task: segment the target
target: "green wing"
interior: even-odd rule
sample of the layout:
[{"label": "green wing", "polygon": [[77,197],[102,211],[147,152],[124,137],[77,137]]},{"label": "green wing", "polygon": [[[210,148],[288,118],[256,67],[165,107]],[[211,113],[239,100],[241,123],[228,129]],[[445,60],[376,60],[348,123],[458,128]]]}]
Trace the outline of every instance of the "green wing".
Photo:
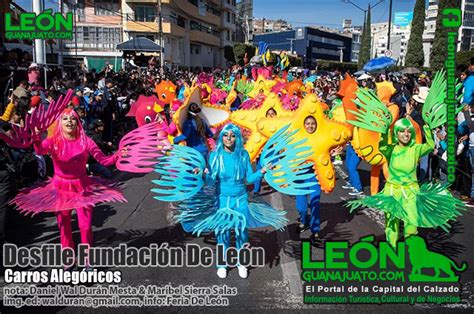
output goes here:
[{"label": "green wing", "polygon": [[381,133],[386,133],[392,121],[392,117],[387,107],[377,96],[374,91],[359,88],[356,94],[358,98],[353,101],[361,110],[355,111],[349,111],[354,114],[357,120],[349,120],[348,122],[353,125],[361,128]]},{"label": "green wing", "polygon": [[436,74],[431,86],[429,92],[422,109],[422,116],[424,120],[432,130],[433,129],[440,126],[446,123],[447,119],[447,113],[445,101],[447,89],[446,80],[446,72],[443,70],[439,70]]}]

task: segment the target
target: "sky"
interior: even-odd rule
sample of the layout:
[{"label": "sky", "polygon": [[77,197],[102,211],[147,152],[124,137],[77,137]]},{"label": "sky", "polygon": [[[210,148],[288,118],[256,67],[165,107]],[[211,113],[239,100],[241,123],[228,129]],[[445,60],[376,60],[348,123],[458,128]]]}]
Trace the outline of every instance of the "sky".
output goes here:
[{"label": "sky", "polygon": [[[254,10],[253,14],[255,18],[277,19],[281,18],[287,21],[294,26],[320,25],[335,28],[342,28],[342,19],[352,19],[354,25],[362,25],[364,13],[351,4],[342,2],[341,0],[254,0]],[[390,0],[385,0],[372,9],[372,23],[384,22],[388,21],[389,13],[389,4]],[[393,12],[400,12],[413,11],[415,0],[393,0]],[[350,0],[354,3],[363,8],[367,8],[369,2],[372,6],[380,0]],[[15,0],[16,3],[28,10],[31,6],[32,0]],[[60,0],[43,0],[48,8]]]},{"label": "sky", "polygon": [[[325,26],[333,28],[342,28],[342,23],[343,19],[352,19],[352,25],[362,25],[365,13],[349,3],[345,3],[340,0],[300,0],[296,1],[280,0],[254,0],[254,12],[253,14],[255,18],[277,19],[281,18],[287,21],[294,26],[305,26],[310,25]],[[389,0],[385,0],[374,8],[371,12],[371,17],[372,23],[387,22],[389,18]],[[415,0],[393,0],[392,12],[392,22],[393,20],[394,12],[406,12],[413,11]],[[355,4],[363,8],[367,8],[369,3],[373,5],[380,1],[376,0],[350,0]]]}]

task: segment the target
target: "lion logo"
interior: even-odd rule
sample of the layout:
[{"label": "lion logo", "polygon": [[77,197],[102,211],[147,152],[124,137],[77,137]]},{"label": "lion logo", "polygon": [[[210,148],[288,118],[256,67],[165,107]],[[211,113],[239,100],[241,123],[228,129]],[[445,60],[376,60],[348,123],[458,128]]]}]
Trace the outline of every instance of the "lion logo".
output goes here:
[{"label": "lion logo", "polygon": [[[458,267],[456,263],[451,259],[441,254],[429,251],[423,238],[414,235],[409,237],[405,241],[408,247],[409,259],[412,266],[412,271],[409,277],[410,281],[415,282],[431,282],[435,281],[452,282],[457,282],[460,278],[454,273],[453,269],[458,272],[464,272],[467,268],[467,263],[462,263],[461,267]],[[422,270],[433,269],[434,271],[434,275],[423,274]],[[442,271],[446,275],[440,276]]]}]

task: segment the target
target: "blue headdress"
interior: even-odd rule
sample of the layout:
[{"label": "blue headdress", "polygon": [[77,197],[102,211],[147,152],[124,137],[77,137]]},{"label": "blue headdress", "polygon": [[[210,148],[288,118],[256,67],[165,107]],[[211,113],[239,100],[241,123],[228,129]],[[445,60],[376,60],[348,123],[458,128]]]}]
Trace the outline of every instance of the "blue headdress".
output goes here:
[{"label": "blue headdress", "polygon": [[230,131],[234,133],[236,138],[234,151],[233,152],[233,157],[237,166],[236,169],[237,170],[234,174],[234,179],[239,180],[245,178],[245,167],[246,161],[249,157],[244,148],[243,143],[243,139],[240,128],[233,124],[227,124],[221,131],[218,137],[215,150],[211,155],[209,162],[211,170],[211,176],[213,180],[217,179],[219,172],[225,171],[225,167],[223,159],[224,149],[223,139],[224,135]]}]

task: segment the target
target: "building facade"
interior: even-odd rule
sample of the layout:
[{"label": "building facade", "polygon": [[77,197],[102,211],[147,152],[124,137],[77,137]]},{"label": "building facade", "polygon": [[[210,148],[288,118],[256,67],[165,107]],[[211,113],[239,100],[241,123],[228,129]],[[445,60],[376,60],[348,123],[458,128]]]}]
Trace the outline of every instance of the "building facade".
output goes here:
[{"label": "building facade", "polygon": [[274,32],[287,31],[292,29],[292,25],[287,22],[284,20],[278,19],[280,20],[274,20],[264,19],[266,18],[259,19],[255,18],[252,25],[253,29],[253,34],[258,35],[256,34],[261,34]]},{"label": "building facade", "polygon": [[[164,60],[167,65],[189,68],[202,68],[224,67],[225,63],[223,51],[225,46],[232,46],[236,37],[236,0],[161,0],[161,8],[163,32],[162,44],[164,48]],[[159,10],[157,0],[122,0],[123,10],[126,19],[124,23],[124,41],[137,37],[146,37],[160,44],[159,28],[157,19]]]},{"label": "building facade", "polygon": [[236,42],[243,42],[247,43],[252,41],[253,31],[253,0],[237,0],[236,6],[237,10],[237,17],[236,29],[237,27],[236,36]]},{"label": "building facade", "polygon": [[350,62],[351,58],[352,40],[351,36],[343,35],[311,27],[302,27],[294,30],[254,35],[254,43],[258,43],[259,41],[263,41],[267,43],[270,50],[286,51],[291,52],[303,58],[304,66],[308,68],[314,68],[317,64],[317,60],[327,60],[340,61],[341,57],[344,62]]},{"label": "building facade", "polygon": [[436,23],[438,12],[438,0],[430,0],[428,7],[425,14],[425,26],[423,36],[424,63],[425,68],[430,66],[430,56],[435,34],[436,28]]},{"label": "building facade", "polygon": [[474,49],[474,0],[462,0],[461,3],[462,15],[463,21],[462,25],[459,30],[459,37],[458,50],[467,51]]},{"label": "building facade", "polygon": [[94,68],[100,70],[106,62],[113,64],[115,69],[121,68],[121,59],[122,53],[116,50],[116,45],[123,41],[123,35],[121,5],[120,0],[77,0],[77,3],[72,1],[62,1],[62,12],[73,12],[75,15],[75,26],[72,40],[67,40],[62,42],[63,46],[59,47],[58,64],[62,64],[66,67],[75,67],[76,62],[84,62],[90,70]]},{"label": "building facade", "polygon": [[343,33],[351,36],[352,38],[351,62],[358,62],[359,54],[360,53],[361,39],[363,27],[361,26],[353,26],[352,24],[352,20],[348,19],[344,19],[343,22]]},{"label": "building facade", "polygon": [[[397,27],[392,23],[390,38],[390,48],[391,58],[396,59],[398,65],[404,65],[407,48],[411,30],[411,24],[406,27]],[[388,44],[388,21],[383,23],[377,23],[371,24],[371,58],[381,57],[386,55]]]}]

